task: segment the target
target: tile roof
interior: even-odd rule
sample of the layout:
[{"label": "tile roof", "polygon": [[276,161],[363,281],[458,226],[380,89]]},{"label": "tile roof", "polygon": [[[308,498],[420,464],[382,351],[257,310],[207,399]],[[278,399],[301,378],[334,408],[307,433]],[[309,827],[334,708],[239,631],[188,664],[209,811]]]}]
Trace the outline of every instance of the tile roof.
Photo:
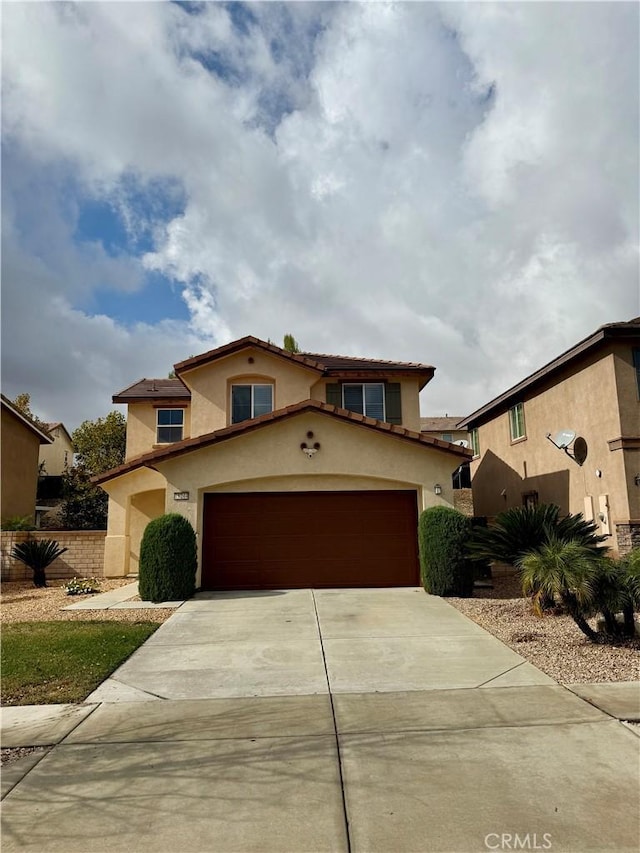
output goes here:
[{"label": "tile roof", "polygon": [[143,378],[114,395],[111,400],[115,403],[127,403],[139,400],[160,399],[177,399],[190,400],[191,394],[189,390],[179,378],[150,379]]},{"label": "tile roof", "polygon": [[[436,368],[429,365],[411,362],[400,362],[323,354],[301,353],[291,353],[276,345],[251,336],[246,336],[230,343],[177,363],[174,368],[178,376],[194,369],[252,346],[271,354],[294,362],[323,376],[331,377],[373,374],[415,375],[422,380],[421,389],[432,377]],[[154,398],[190,400],[190,392],[181,379],[149,379],[145,378],[122,390],[112,397],[113,403],[125,403],[148,400]]]},{"label": "tile roof", "polygon": [[585,353],[598,348],[606,341],[618,339],[625,339],[640,340],[640,316],[631,320],[602,325],[593,333],[582,340],[530,375],[466,417],[460,423],[460,428],[471,428],[492,418],[493,413],[504,410],[511,404],[516,402],[526,392],[539,386],[560,370]]},{"label": "tile roof", "polygon": [[310,399],[213,432],[178,442],[168,447],[150,452],[135,458],[93,479],[95,483],[102,483],[142,467],[153,467],[154,463],[159,462],[201,449],[262,427],[270,423],[283,420],[303,412],[313,411],[389,435],[451,454],[460,456],[464,459],[471,458],[470,450],[403,427],[376,420],[317,400]]},{"label": "tile roof", "polygon": [[462,416],[448,416],[444,417],[420,417],[421,429],[424,433],[426,431],[443,432],[449,432],[459,430],[458,424],[462,420]]}]

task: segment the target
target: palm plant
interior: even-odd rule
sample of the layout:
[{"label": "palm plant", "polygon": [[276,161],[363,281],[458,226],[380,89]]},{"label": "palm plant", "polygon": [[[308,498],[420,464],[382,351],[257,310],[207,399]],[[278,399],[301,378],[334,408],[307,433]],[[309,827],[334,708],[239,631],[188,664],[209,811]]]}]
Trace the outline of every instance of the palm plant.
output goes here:
[{"label": "palm plant", "polygon": [[602,568],[602,558],[583,543],[575,540],[566,541],[552,532],[548,532],[546,541],[537,548],[522,556],[517,560],[521,573],[524,593],[532,596],[535,607],[540,615],[543,601],[557,596],[582,632],[593,642],[598,642],[600,638],[596,631],[588,623],[587,616],[593,612],[598,590],[598,581]]},{"label": "palm plant", "polygon": [[56,559],[68,550],[66,547],[61,548],[55,540],[47,539],[29,539],[24,542],[16,544],[12,549],[11,556],[24,564],[33,570],[33,582],[36,587],[46,587],[46,568]]},{"label": "palm plant", "polygon": [[474,559],[482,558],[517,565],[521,557],[527,553],[537,549],[547,542],[552,534],[565,541],[576,541],[595,554],[601,555],[604,550],[600,544],[606,537],[598,535],[595,523],[585,521],[581,514],[571,515],[561,518],[559,507],[553,504],[542,504],[535,507],[518,507],[507,510],[497,515],[493,524],[486,528],[476,527],[468,546],[469,555]]}]

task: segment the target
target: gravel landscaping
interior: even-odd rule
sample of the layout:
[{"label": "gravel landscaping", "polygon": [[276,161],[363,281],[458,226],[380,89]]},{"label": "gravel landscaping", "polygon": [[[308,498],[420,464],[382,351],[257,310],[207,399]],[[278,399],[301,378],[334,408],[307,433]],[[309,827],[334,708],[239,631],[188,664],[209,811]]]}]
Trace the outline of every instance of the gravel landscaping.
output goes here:
[{"label": "gravel landscaping", "polygon": [[[36,589],[30,581],[3,582],[0,597],[0,623],[59,620],[89,620],[135,622],[147,621],[161,623],[167,620],[176,610],[160,608],[128,610],[122,609],[102,610],[66,611],[62,609],[77,602],[89,600],[94,595],[67,595],[63,588],[65,580],[52,580],[46,588]],[[107,592],[132,582],[130,578],[100,580],[100,593]]]},{"label": "gravel landscaping", "polygon": [[539,618],[532,612],[530,601],[522,596],[518,578],[513,574],[493,579],[493,589],[476,590],[472,599],[447,598],[449,603],[548,675],[561,683],[634,681],[640,678],[640,639],[625,641],[616,646],[593,644],[583,635],[570,617],[565,615],[549,615]]}]

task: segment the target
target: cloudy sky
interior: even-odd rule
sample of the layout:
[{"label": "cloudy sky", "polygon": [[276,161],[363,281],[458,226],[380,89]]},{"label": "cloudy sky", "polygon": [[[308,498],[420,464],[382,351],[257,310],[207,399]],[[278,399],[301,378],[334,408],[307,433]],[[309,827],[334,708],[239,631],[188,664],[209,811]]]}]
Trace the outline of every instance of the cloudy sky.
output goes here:
[{"label": "cloudy sky", "polygon": [[15,2],[3,4],[2,319],[2,377],[4,394],[29,391],[36,414],[72,426],[111,410],[111,394],[141,377],[166,376],[174,362],[249,333],[279,342],[290,331],[306,350],[431,363],[438,369],[421,398],[423,414],[467,414],[604,323],[640,314],[638,251],[639,6],[634,3],[47,3]]}]

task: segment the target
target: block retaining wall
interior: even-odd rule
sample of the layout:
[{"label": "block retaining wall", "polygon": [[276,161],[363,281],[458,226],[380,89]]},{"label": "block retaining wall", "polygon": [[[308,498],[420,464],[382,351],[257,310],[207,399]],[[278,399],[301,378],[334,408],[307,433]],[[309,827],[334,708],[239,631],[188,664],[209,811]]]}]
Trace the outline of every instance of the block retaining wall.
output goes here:
[{"label": "block retaining wall", "polygon": [[29,568],[10,556],[13,546],[30,538],[39,539],[53,539],[62,547],[67,547],[67,551],[47,568],[46,573],[48,579],[65,579],[75,577],[95,577],[100,578],[104,576],[104,545],[107,531],[72,531],[37,530],[33,531],[0,531],[1,577],[2,582],[11,581],[32,580],[33,574]]}]

